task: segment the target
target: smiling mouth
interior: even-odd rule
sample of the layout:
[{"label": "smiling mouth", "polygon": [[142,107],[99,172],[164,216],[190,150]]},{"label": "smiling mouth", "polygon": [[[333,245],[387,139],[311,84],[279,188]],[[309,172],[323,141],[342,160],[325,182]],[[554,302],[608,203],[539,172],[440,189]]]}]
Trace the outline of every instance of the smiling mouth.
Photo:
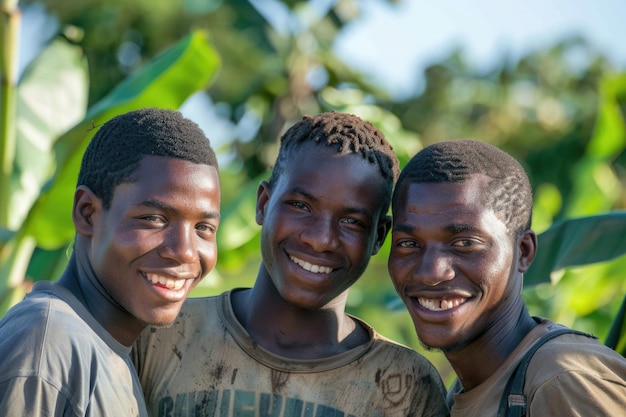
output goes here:
[{"label": "smiling mouth", "polygon": [[305,270],[310,272],[322,274],[327,274],[334,270],[330,267],[318,265],[315,265],[290,255],[289,258],[295,263],[301,267]]},{"label": "smiling mouth", "polygon": [[419,305],[430,311],[443,311],[451,309],[459,306],[467,301],[467,298],[440,299],[432,299],[419,297],[418,300]]},{"label": "smiling mouth", "polygon": [[152,284],[159,285],[163,286],[171,290],[179,290],[183,288],[187,280],[183,279],[177,279],[167,278],[159,275],[153,274],[145,274],[145,276]]}]

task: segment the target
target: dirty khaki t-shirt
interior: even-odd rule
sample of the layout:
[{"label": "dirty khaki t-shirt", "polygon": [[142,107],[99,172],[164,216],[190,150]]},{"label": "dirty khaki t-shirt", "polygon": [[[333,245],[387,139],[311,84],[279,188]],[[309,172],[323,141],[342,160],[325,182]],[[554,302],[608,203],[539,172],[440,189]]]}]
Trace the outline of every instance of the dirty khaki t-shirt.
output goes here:
[{"label": "dirty khaki t-shirt", "polygon": [[[582,335],[564,334],[548,341],[534,355],[527,369],[524,392],[527,403],[527,417],[549,416],[570,417],[579,416],[607,417],[626,415],[626,359],[596,340]],[[462,392],[462,387],[457,380],[450,390],[449,395],[453,401],[451,416],[468,417],[495,417],[506,382],[523,356],[541,336],[548,332],[555,323],[542,318],[534,318],[539,323],[523,340],[498,371],[481,384],[468,392]]]},{"label": "dirty khaki t-shirt", "polygon": [[370,332],[370,342],[342,354],[323,359],[307,360],[290,359],[277,356],[255,344],[233,315],[229,291],[216,297],[192,298],[187,300],[177,320],[171,327],[158,329],[150,328],[143,332],[133,349],[133,358],[138,370],[151,417],[199,417],[204,416],[227,417],[360,417],[448,416],[448,411],[445,402],[445,389],[438,373],[429,361],[414,351],[384,338],[364,322],[358,321]]}]

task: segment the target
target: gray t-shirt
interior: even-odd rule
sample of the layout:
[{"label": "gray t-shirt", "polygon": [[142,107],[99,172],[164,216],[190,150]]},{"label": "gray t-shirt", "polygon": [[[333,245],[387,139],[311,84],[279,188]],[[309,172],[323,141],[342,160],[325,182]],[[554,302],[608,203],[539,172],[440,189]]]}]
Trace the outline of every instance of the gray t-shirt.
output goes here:
[{"label": "gray t-shirt", "polygon": [[39,282],[23,301],[14,306],[0,321],[0,417],[50,417],[54,416],[109,417],[145,417],[147,414],[139,382],[129,357],[130,348],[118,343],[67,289],[51,282]]}]

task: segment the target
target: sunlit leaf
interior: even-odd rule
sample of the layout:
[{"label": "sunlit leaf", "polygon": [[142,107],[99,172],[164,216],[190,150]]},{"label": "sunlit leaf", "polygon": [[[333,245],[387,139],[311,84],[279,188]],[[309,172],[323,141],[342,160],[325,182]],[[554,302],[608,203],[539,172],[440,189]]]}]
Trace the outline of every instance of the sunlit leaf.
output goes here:
[{"label": "sunlit leaf", "polygon": [[260,229],[255,220],[256,206],[256,193],[259,183],[258,181],[251,181],[239,190],[238,198],[234,200],[226,207],[222,207],[222,219],[218,231],[218,239],[221,250],[226,251],[236,249],[247,242],[259,233]]},{"label": "sunlit leaf", "polygon": [[11,228],[17,229],[40,193],[41,188],[55,170],[52,150],[54,143],[60,135],[83,118],[86,112],[88,95],[88,83],[87,64],[80,48],[59,39],[54,41],[31,63],[22,76],[18,87],[16,132],[17,136],[16,150],[9,205],[9,223]]},{"label": "sunlit leaf", "polygon": [[622,356],[626,356],[626,295],[625,295],[620,308],[614,320],[606,340],[606,345],[618,351]]},{"label": "sunlit leaf", "polygon": [[544,282],[550,282],[550,274],[565,267],[589,264],[608,260],[626,254],[626,211],[616,211],[600,215],[565,220],[557,223],[538,236],[538,252],[529,271],[525,275],[525,285],[534,285]]},{"label": "sunlit leaf", "polygon": [[608,77],[601,83],[600,88],[601,93],[599,107],[598,118],[593,137],[589,144],[589,153],[595,157],[609,158],[623,151],[626,146],[626,123],[622,109],[626,100],[626,74],[622,74],[612,77]]},{"label": "sunlit leaf", "polygon": [[0,248],[15,236],[15,232],[4,228],[0,227]]}]

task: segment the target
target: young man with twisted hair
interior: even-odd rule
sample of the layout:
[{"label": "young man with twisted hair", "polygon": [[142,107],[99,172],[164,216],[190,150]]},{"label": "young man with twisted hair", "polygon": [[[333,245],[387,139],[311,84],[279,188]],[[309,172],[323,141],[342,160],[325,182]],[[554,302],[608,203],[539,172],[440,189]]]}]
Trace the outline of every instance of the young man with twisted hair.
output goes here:
[{"label": "young man with twisted hair", "polygon": [[425,346],[442,351],[459,377],[450,391],[451,416],[488,417],[514,411],[530,416],[620,416],[626,411],[626,359],[588,335],[567,333],[551,339],[536,350],[526,371],[522,392],[510,397],[503,395],[507,382],[522,358],[542,336],[565,328],[543,318],[530,316],[522,298],[523,273],[530,267],[537,249],[537,238],[531,227],[532,201],[531,186],[526,172],[514,158],[492,145],[475,140],[454,140],[432,144],[416,154],[402,171],[395,190],[392,204],[393,222],[391,251],[388,264],[390,275],[413,320],[418,337]]},{"label": "young man with twisted hair", "polygon": [[11,309],[0,322],[0,416],[8,417],[145,417],[147,413],[140,385],[129,356],[131,345],[145,326],[169,324],[175,319],[184,300],[193,287],[215,266],[217,253],[215,237],[220,218],[220,193],[217,160],[208,140],[197,125],[174,111],[153,108],[134,111],[118,116],[107,122],[98,130],[85,151],[74,196],[72,216],[76,231],[73,252],[66,268],[58,282],[37,282],[26,298]]},{"label": "young man with twisted hair", "polygon": [[262,262],[253,288],[232,290],[215,297],[189,299],[184,305],[179,318],[170,328],[144,331],[135,346],[134,357],[152,417],[248,416],[253,417],[362,417],[447,416],[444,388],[438,373],[424,357],[383,337],[367,324],[345,312],[348,290],[362,275],[372,255],[378,252],[391,225],[387,215],[393,186],[398,173],[398,163],[392,148],[376,128],[354,115],[330,112],[311,117],[305,117],[282,136],[279,153],[269,181],[262,181],[257,192],[256,221],[261,227]]}]

